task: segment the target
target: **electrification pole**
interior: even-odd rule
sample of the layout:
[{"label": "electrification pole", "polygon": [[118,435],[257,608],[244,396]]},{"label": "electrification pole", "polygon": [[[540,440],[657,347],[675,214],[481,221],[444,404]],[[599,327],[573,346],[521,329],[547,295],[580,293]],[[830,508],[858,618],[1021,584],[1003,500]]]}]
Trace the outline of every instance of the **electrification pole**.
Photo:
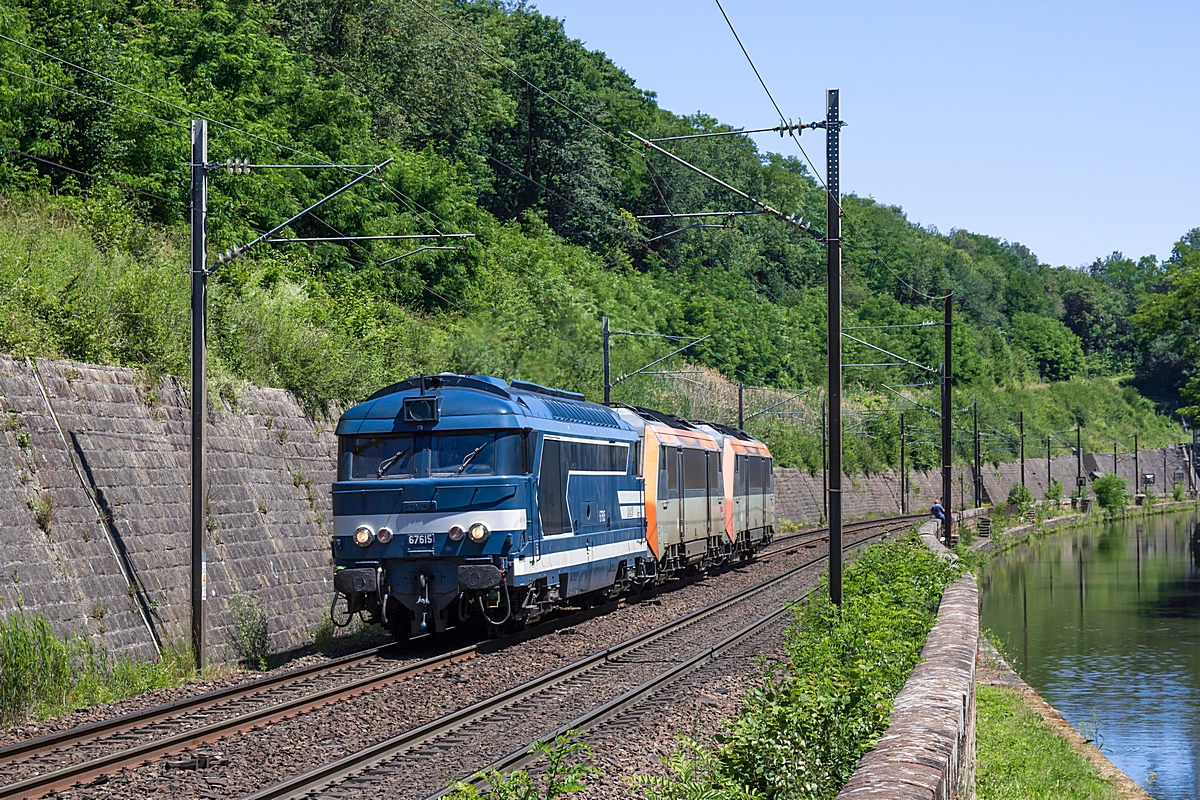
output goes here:
[{"label": "electrification pole", "polygon": [[952,292],[947,288],[944,298],[944,359],[941,380],[941,441],[942,463],[942,502],[947,511],[947,517],[944,534],[947,545],[951,540],[953,517],[951,497],[952,490],[951,394],[952,372]]},{"label": "electrification pole", "polygon": [[192,442],[191,477],[191,575],[191,636],[195,670],[202,671],[206,661],[205,605],[206,597],[206,512],[207,502],[204,430],[206,414],[206,288],[207,278],[206,255],[207,173],[207,120],[192,120],[191,179],[191,245],[190,264],[191,286],[191,432]]},{"label": "electrification pole", "polygon": [[603,397],[604,405],[610,405],[611,396],[610,352],[610,322],[608,316],[602,317],[602,340],[603,362]]},{"label": "electrification pole", "polygon": [[905,514],[908,512],[907,493],[907,477],[905,467],[905,415],[900,411],[899,418],[900,439],[899,454],[900,480],[900,498],[901,514]]},{"label": "electrification pole", "polygon": [[1025,454],[1025,435],[1023,410],[1019,414],[1020,455],[1020,479],[1022,487],[1026,487]]},{"label": "electrification pole", "polygon": [[821,442],[822,476],[823,487],[822,490],[823,518],[827,523],[829,519],[828,496],[828,472],[827,449],[827,424],[826,399],[822,397],[821,408]]},{"label": "electrification pole", "polygon": [[1116,474],[1118,473],[1118,445],[1116,441],[1114,441],[1113,446],[1113,473]]},{"label": "electrification pole", "polygon": [[1196,432],[1196,427],[1193,421],[1192,430],[1192,493],[1195,494],[1197,488],[1196,481],[1200,481],[1200,474],[1196,469],[1196,445],[1200,444],[1200,433]]},{"label": "electrification pole", "polygon": [[827,169],[827,212],[826,235],[827,275],[827,326],[828,388],[830,423],[829,482],[828,487],[830,600],[840,606],[842,599],[842,321],[841,229],[840,212],[840,140],[839,89],[829,89],[827,94],[826,139]]},{"label": "electrification pole", "polygon": [[973,398],[973,447],[974,451],[973,455],[974,489],[974,507],[979,508],[981,504],[981,478],[980,474],[981,468],[980,438],[978,422],[978,407],[977,398]]},{"label": "electrification pole", "polygon": [[1047,472],[1047,488],[1048,490],[1052,477],[1051,471],[1052,465],[1051,437],[1048,433],[1047,437],[1046,450]]},{"label": "electrification pole", "polygon": [[1078,494],[1081,500],[1083,496],[1082,488],[1083,488],[1082,459],[1081,436],[1081,425],[1077,423],[1077,445],[1076,449],[1077,463],[1077,477],[1076,481]]},{"label": "electrification pole", "polygon": [[1141,494],[1143,490],[1142,477],[1140,469],[1140,457],[1138,441],[1138,435],[1133,433],[1134,446],[1135,476],[1135,495]]}]

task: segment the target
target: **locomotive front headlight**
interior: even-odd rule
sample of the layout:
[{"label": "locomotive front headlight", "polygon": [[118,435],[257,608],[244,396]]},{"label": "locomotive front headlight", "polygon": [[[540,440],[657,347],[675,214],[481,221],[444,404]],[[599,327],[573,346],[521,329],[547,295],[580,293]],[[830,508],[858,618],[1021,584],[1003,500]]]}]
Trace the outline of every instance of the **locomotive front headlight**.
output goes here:
[{"label": "locomotive front headlight", "polygon": [[455,525],[449,529],[448,534],[450,541],[458,542],[462,540],[464,536],[464,530],[461,526]]},{"label": "locomotive front headlight", "polygon": [[371,544],[374,538],[374,533],[370,527],[364,525],[357,528],[354,534],[354,540],[357,545],[361,547],[365,547]]},{"label": "locomotive front headlight", "polygon": [[483,544],[488,538],[489,532],[486,526],[482,523],[477,522],[471,525],[468,531],[468,536],[473,543],[478,544]]},{"label": "locomotive front headlight", "polygon": [[388,527],[381,527],[376,535],[377,541],[382,544],[386,544],[391,541],[393,533]]}]

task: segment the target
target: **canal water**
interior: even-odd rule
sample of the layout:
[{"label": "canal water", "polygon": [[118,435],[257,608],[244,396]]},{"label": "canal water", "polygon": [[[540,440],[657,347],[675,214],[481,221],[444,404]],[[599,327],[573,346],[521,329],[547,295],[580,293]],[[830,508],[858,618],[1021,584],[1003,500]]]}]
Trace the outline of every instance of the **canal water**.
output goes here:
[{"label": "canal water", "polygon": [[1096,738],[1104,753],[1133,780],[1145,786],[1152,772],[1154,781],[1146,787],[1157,800],[1195,800],[1200,797],[1200,524],[1194,512],[1097,524],[1026,544],[991,561],[982,581],[982,624],[997,640],[1021,676],[1087,738]]}]

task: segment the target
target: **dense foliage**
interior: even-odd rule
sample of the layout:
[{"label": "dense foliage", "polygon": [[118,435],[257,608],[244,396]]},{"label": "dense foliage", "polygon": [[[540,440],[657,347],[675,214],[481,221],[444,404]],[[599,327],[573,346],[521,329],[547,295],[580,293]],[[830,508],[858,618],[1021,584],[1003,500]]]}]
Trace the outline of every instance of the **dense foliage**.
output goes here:
[{"label": "dense foliage", "polygon": [[[679,220],[636,220],[637,215],[738,208],[736,198],[682,168],[641,152],[625,131],[658,136],[726,128],[710,117],[671,115],[611,61],[566,36],[560,23],[521,3],[413,0],[283,0],[160,0],[17,0],[0,8],[0,194],[0,350],[126,364],[157,374],[186,372],[186,227],[190,117],[210,118],[209,158],[248,157],[255,163],[392,163],[383,173],[299,220],[286,232],[296,235],[474,233],[458,250],[426,250],[398,260],[412,242],[259,246],[212,279],[210,340],[217,383],[231,400],[244,380],[291,389],[315,411],[331,401],[347,403],[400,376],[444,369],[524,378],[600,394],[600,317],[610,316],[616,329],[676,336],[713,335],[686,357],[735,381],[799,389],[821,385],[824,372],[824,250],[814,239],[765,216],[732,217],[723,227],[682,231]],[[1148,445],[1179,436],[1135,394],[1118,389],[1116,377],[1135,371],[1138,388],[1170,406],[1196,377],[1196,248],[1200,230],[1185,235],[1168,262],[1111,255],[1083,270],[1049,267],[1022,245],[960,230],[945,234],[911,224],[900,208],[853,196],[844,199],[846,325],[915,325],[855,334],[934,370],[941,359],[940,326],[942,290],[953,291],[956,394],[980,398],[984,422],[1007,430],[1019,407],[1032,413],[1031,436],[1084,423],[1098,444],[1139,430]],[[348,173],[329,169],[211,174],[209,232],[214,252],[249,240],[345,182]],[[677,143],[676,152],[755,195],[821,224],[824,196],[806,164],[794,157],[760,153],[748,138],[732,136]],[[930,372],[907,366],[858,368],[847,373],[848,395],[877,420],[863,423],[864,445],[847,458],[857,470],[894,465],[898,450],[892,386],[929,382]],[[819,436],[770,415],[754,423],[791,464],[814,468],[819,461]],[[649,337],[616,337],[614,374],[633,370],[676,345]],[[614,399],[632,401],[661,395],[658,377],[623,382]],[[932,388],[906,388],[911,416],[936,403]],[[879,353],[847,339],[847,362],[879,362]],[[1014,447],[1004,438],[986,442],[989,458],[1008,458]]]},{"label": "dense foliage", "polygon": [[1118,475],[1110,473],[1096,479],[1092,483],[1092,489],[1095,493],[1100,507],[1111,513],[1120,511],[1124,509],[1129,497],[1127,490],[1125,479]]},{"label": "dense foliage", "polygon": [[919,659],[926,635],[933,626],[943,591],[956,576],[956,570],[932,552],[915,535],[867,548],[845,571],[842,610],[828,601],[825,585],[797,610],[796,622],[784,639],[789,660],[782,673],[769,677],[764,686],[747,694],[743,711],[728,727],[716,752],[680,756],[672,764],[673,776],[643,778],[642,784],[651,800],[674,800],[687,797],[812,799],[833,797],[846,782],[862,756],[887,726],[893,701]]}]

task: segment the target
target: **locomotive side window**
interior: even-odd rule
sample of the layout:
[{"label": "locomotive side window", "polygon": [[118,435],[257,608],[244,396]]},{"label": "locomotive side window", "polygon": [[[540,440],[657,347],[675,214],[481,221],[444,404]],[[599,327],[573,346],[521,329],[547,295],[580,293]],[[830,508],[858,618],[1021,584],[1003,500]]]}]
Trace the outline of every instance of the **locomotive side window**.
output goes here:
[{"label": "locomotive side window", "polygon": [[750,493],[755,494],[761,493],[763,486],[763,468],[764,460],[760,457],[751,457],[748,459],[750,468],[748,486]]},{"label": "locomotive side window", "polygon": [[773,472],[773,459],[768,458],[764,459],[765,477],[765,488],[768,493],[774,493]]},{"label": "locomotive side window", "polygon": [[720,464],[720,453],[707,453],[708,465],[708,486],[714,493],[718,493]]},{"label": "locomotive side window", "polygon": [[561,462],[562,443],[557,440],[545,439],[543,443],[541,466],[539,475],[538,496],[543,535],[553,535],[565,532],[569,526],[569,518],[565,506],[565,496],[568,471]]},{"label": "locomotive side window", "polygon": [[706,454],[703,450],[685,449],[683,453],[684,483],[684,489],[704,491],[706,487],[707,470],[706,465]]},{"label": "locomotive side window", "polygon": [[664,448],[664,456],[666,468],[666,490],[672,493],[677,492],[679,487],[678,472],[678,460],[675,455],[677,451],[673,448],[668,449]]}]

